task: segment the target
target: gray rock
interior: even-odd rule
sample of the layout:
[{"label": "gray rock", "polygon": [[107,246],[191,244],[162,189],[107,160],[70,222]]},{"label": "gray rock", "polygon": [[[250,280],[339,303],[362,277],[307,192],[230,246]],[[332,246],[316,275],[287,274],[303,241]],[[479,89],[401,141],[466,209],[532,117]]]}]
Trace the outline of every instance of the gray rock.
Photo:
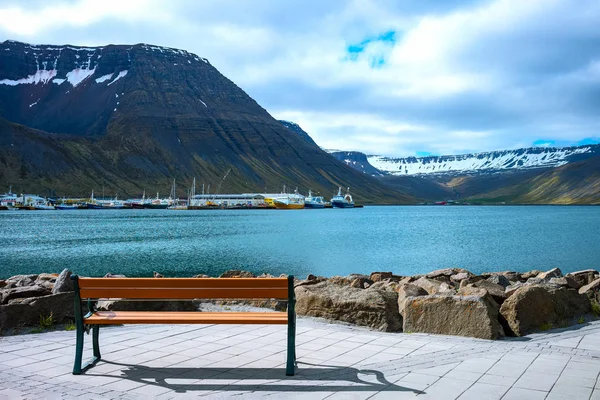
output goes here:
[{"label": "gray rock", "polygon": [[398,307],[400,315],[404,316],[404,309],[406,302],[408,298],[423,296],[429,295],[427,294],[429,293],[422,288],[418,286],[413,284],[408,283],[399,285],[397,292],[398,294]]},{"label": "gray rock", "polygon": [[425,277],[432,279],[438,278],[443,276],[446,277],[450,278],[450,276],[455,275],[461,273],[467,273],[471,275],[473,275],[470,271],[460,268],[444,268],[446,269],[441,269],[433,271],[425,275]]},{"label": "gray rock", "polygon": [[477,290],[480,295],[452,296],[433,295],[408,298],[405,305],[404,312],[403,328],[405,332],[418,332],[462,336],[494,340],[503,336],[503,330],[498,321],[498,306],[484,290],[474,288],[469,290]]},{"label": "gray rock", "polygon": [[590,301],[586,296],[574,290],[550,285],[524,285],[515,291],[501,306],[500,313],[506,321],[508,326],[516,336],[522,336],[532,332],[541,330],[556,326],[561,326],[570,322],[574,319],[591,311]]},{"label": "gray rock", "polygon": [[537,270],[532,270],[521,274],[521,278],[520,280],[524,282],[528,280],[530,278],[536,277],[540,274],[544,272],[543,271]]},{"label": "gray rock", "polygon": [[393,291],[391,292],[397,293],[397,289],[399,285],[398,282],[393,281],[389,280],[384,280],[386,281],[379,281],[369,285],[365,287],[370,290],[382,290]]},{"label": "gray rock", "polygon": [[106,278],[126,278],[126,276],[121,274],[113,274],[109,272],[103,277]]},{"label": "gray rock", "polygon": [[227,270],[229,271],[225,271],[221,276],[220,274],[220,278],[253,278],[256,276],[250,272],[241,270]]},{"label": "gray rock", "polygon": [[370,280],[373,280],[371,281],[376,282],[381,281],[385,279],[389,279],[393,276],[392,272],[374,272],[370,274]]},{"label": "gray rock", "polygon": [[473,275],[469,272],[461,272],[450,276],[450,281],[456,284],[456,283],[460,284],[463,281],[472,277]]},{"label": "gray rock", "polygon": [[43,274],[39,274],[35,281],[36,284],[40,284],[42,282],[49,282],[54,283],[56,280],[58,276],[58,274],[54,274],[42,273]]},{"label": "gray rock", "polygon": [[431,279],[424,277],[422,277],[411,283],[420,287],[426,291],[431,295],[435,294],[450,293],[455,293],[452,289],[447,283],[439,281],[440,280]]},{"label": "gray rock", "polygon": [[192,278],[210,278],[210,276],[203,274],[200,274],[192,276]]},{"label": "gray rock", "polygon": [[23,298],[37,297],[44,296],[51,294],[51,290],[45,287],[36,285],[34,286],[21,286],[8,289],[4,289],[0,290],[0,304],[8,304],[9,301],[14,299]]},{"label": "gray rock", "polygon": [[515,283],[514,283],[510,286],[506,288],[505,289],[505,293],[507,298],[508,298],[513,295],[516,291],[518,289],[521,287],[525,286],[525,284],[521,282],[517,282]]},{"label": "gray rock", "polygon": [[527,278],[526,285],[542,285],[549,282],[549,279],[546,279],[537,277],[533,277],[528,279]]},{"label": "gray rock", "polygon": [[567,274],[566,277],[570,277],[574,279],[580,286],[584,286],[592,283],[595,279],[595,275],[597,275],[598,271],[591,269],[583,270]]},{"label": "gray rock", "polygon": [[352,287],[361,289],[365,289],[371,286],[374,282],[364,275],[363,277],[358,277],[354,279],[350,285]]},{"label": "gray rock", "polygon": [[156,278],[164,278],[164,275],[163,275],[158,272],[154,271],[153,273],[153,277]]},{"label": "gray rock", "polygon": [[296,310],[297,314],[345,322],[368,327],[382,331],[392,332],[401,330],[401,318],[398,311],[397,299],[398,295],[393,292],[385,290],[365,290],[344,286],[337,285],[327,281],[323,281],[312,285],[297,286],[295,290],[296,298]]},{"label": "gray rock", "polygon": [[497,303],[497,304],[501,305],[507,297],[505,292],[505,288],[497,284],[491,282],[487,280],[482,280],[471,284],[467,287],[474,287],[478,288],[485,289]]},{"label": "gray rock", "polygon": [[9,278],[6,280],[7,286],[14,287],[21,287],[30,286],[34,285],[36,279],[37,279],[38,275],[36,274],[32,274],[28,275],[19,275],[13,276]]},{"label": "gray rock", "polygon": [[582,287],[578,290],[579,295],[580,294],[584,294],[585,295],[591,300],[597,301],[600,300],[599,291],[600,293],[600,279],[597,279],[586,285]]},{"label": "gray rock", "polygon": [[503,287],[504,288],[506,288],[511,285],[511,284],[508,278],[504,275],[493,275],[486,279],[487,281]]},{"label": "gray rock", "polygon": [[56,279],[56,281],[52,290],[52,294],[56,294],[61,293],[70,292],[74,291],[74,283],[71,277],[72,274],[70,270],[64,269],[59,275]]},{"label": "gray rock", "polygon": [[555,278],[550,278],[549,281],[550,284],[553,284],[566,287],[573,289],[577,289],[578,290],[582,285],[579,284],[576,280],[569,276],[563,276],[565,277]]},{"label": "gray rock", "polygon": [[56,324],[61,323],[72,322],[74,318],[73,310],[74,294],[71,292],[39,297],[15,299],[9,305],[0,305],[0,330],[5,330],[27,326],[38,326],[40,321],[40,317],[48,317],[51,313]]},{"label": "gray rock", "polygon": [[554,268],[548,271],[544,272],[543,272],[537,275],[537,278],[545,280],[548,280],[552,278],[559,278],[563,276],[562,271],[558,268]]}]

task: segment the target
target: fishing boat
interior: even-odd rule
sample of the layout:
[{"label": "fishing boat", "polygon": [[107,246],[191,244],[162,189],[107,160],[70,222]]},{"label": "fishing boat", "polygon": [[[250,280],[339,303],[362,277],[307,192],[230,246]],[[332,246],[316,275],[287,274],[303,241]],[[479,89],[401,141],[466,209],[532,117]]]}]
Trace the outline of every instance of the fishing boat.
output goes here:
[{"label": "fishing boat", "polygon": [[325,202],[323,197],[321,196],[313,196],[312,192],[313,191],[309,190],[308,195],[305,199],[304,209],[305,208],[324,208],[325,206]]},{"label": "fishing boat", "polygon": [[47,203],[39,203],[34,205],[34,209],[37,210],[55,210],[55,207]]},{"label": "fishing boat", "polygon": [[171,206],[171,201],[167,199],[161,199],[159,198],[159,194],[157,191],[157,196],[156,198],[149,201],[144,202],[144,208],[155,209],[166,209],[170,204]]},{"label": "fishing boat", "polygon": [[76,210],[80,208],[80,205],[76,204],[66,204],[62,203],[62,204],[57,205],[54,207],[58,210]]},{"label": "fishing boat", "polygon": [[353,208],[354,206],[354,202],[352,197],[349,193],[349,188],[347,188],[347,191],[345,195],[342,195],[341,188],[339,186],[337,195],[334,196],[331,200],[331,204],[333,208]]},{"label": "fishing boat", "polygon": [[285,193],[285,185],[282,194],[272,198],[275,208],[280,209],[303,209],[305,205],[305,199],[303,195],[299,195],[297,188],[293,194],[289,194]]}]

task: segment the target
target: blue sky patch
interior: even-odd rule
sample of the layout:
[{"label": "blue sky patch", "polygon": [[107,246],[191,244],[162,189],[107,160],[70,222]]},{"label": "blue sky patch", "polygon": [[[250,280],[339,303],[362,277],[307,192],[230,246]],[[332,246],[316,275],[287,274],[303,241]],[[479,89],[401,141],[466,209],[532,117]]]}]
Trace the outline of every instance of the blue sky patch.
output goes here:
[{"label": "blue sky patch", "polygon": [[347,45],[347,59],[351,61],[357,61],[360,54],[365,52],[367,48],[370,44],[378,43],[387,44],[387,51],[376,54],[369,57],[370,66],[375,68],[383,66],[385,64],[387,55],[397,40],[397,35],[396,31],[387,31],[376,36],[368,37],[359,43]]}]

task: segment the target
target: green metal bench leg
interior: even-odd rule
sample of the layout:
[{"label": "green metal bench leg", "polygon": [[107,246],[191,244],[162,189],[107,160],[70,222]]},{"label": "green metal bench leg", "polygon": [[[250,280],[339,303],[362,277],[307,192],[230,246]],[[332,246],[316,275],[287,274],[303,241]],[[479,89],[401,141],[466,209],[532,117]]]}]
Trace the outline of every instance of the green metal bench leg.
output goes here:
[{"label": "green metal bench leg", "polygon": [[83,354],[84,336],[84,331],[83,327],[78,324],[77,328],[76,337],[76,351],[73,372],[74,375],[79,375],[82,371],[82,358]]},{"label": "green metal bench leg", "polygon": [[98,359],[97,360],[101,359],[101,356],[99,346],[99,331],[100,325],[94,325],[92,329],[94,330],[92,331],[93,337],[93,352],[94,358]]},{"label": "green metal bench leg", "polygon": [[294,286],[293,276],[288,276],[288,322],[287,353],[286,376],[294,376],[295,373],[296,359],[295,342],[296,326],[295,303]]}]

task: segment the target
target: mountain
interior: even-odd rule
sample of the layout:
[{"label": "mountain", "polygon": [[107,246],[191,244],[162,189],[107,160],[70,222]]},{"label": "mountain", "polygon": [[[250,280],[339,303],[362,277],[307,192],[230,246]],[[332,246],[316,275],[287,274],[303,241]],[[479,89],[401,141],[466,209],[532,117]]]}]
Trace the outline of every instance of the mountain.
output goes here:
[{"label": "mountain", "polygon": [[205,59],[182,50],[143,44],[94,47],[34,45],[5,40],[0,48],[0,186],[14,185],[15,190],[44,193],[48,190],[56,190],[58,194],[85,195],[104,186],[107,193],[129,196],[160,190],[166,193],[173,178],[177,179],[181,197],[194,176],[199,182],[221,187],[221,192],[250,192],[277,191],[285,184],[306,191],[310,188],[327,196],[339,186],[350,186],[358,202],[404,203],[414,201],[410,197],[389,189],[373,178],[346,166],[297,133],[277,121],[241,89],[223,75]]},{"label": "mountain", "polygon": [[585,160],[571,163],[555,168],[550,169],[530,178],[484,193],[472,196],[475,201],[516,203],[521,204],[600,204],[600,156],[595,156]]},{"label": "mountain", "polygon": [[317,145],[308,133],[303,130],[299,125],[293,122],[283,120],[279,120],[280,123],[285,127],[296,134],[297,134],[303,139],[307,142],[312,145]]},{"label": "mountain", "polygon": [[524,170],[555,167],[582,160],[600,154],[600,145],[589,145],[585,146],[559,148],[555,147],[537,147],[459,155],[395,158],[372,155],[367,155],[357,152],[343,152],[335,151],[331,152],[337,159],[358,170],[374,176],[389,174],[394,175],[456,175],[500,172],[514,170]]},{"label": "mountain", "polygon": [[379,178],[382,183],[395,190],[425,201],[454,200],[480,203],[551,204],[597,204],[600,198],[600,145],[560,148],[527,148],[509,151],[500,151],[453,156],[398,158],[388,158],[377,156],[369,156],[359,152],[329,151],[334,157],[359,171]]},{"label": "mountain", "polygon": [[387,173],[378,169],[374,167],[369,163],[367,155],[363,153],[354,151],[347,151],[329,150],[328,152],[338,160],[343,162],[347,165],[359,171],[372,176],[377,177],[383,176],[387,174]]}]

